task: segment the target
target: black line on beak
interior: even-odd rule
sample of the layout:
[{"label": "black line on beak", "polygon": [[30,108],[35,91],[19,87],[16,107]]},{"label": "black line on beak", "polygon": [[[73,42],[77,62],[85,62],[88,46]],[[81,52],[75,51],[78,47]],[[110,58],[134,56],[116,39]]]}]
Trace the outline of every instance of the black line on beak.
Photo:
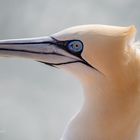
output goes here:
[{"label": "black line on beak", "polygon": [[0,48],[0,51],[9,51],[13,52],[11,51],[16,52],[22,52],[20,53],[24,52],[28,53],[37,54],[49,55],[53,54],[54,55],[65,56],[65,55],[53,52],[48,53],[50,52],[46,53],[48,52],[43,52],[39,51],[41,52],[27,50],[19,49],[21,50],[14,49]]},{"label": "black line on beak", "polygon": [[71,61],[59,63],[51,63],[39,61],[38,62],[46,64],[51,66],[55,66],[68,64],[80,62],[83,62],[79,60],[74,60],[76,61]]},{"label": "black line on beak", "polygon": [[[24,39],[23,42],[6,42],[0,43],[0,45],[26,45],[39,44],[44,44],[57,45],[57,43],[52,41],[36,41],[36,42],[32,40],[30,43],[30,41],[28,42],[24,42]],[[53,37],[52,39],[54,40]]]},{"label": "black line on beak", "polygon": [[76,63],[81,63],[88,66],[89,67],[90,67],[95,70],[99,72],[99,73],[103,73],[99,71],[99,70],[92,66],[87,62],[83,59],[82,60],[78,60],[65,62],[59,63],[51,63],[39,61],[38,62],[51,66],[57,68],[56,66],[69,64]]}]

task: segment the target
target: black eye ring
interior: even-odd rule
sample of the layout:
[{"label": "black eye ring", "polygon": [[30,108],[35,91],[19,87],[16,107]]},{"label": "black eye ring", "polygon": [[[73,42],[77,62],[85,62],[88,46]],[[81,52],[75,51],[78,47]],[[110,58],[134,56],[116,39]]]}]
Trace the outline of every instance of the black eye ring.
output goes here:
[{"label": "black eye ring", "polygon": [[83,49],[83,43],[79,40],[73,40],[71,41],[67,44],[67,46],[68,50],[73,53],[81,53]]}]

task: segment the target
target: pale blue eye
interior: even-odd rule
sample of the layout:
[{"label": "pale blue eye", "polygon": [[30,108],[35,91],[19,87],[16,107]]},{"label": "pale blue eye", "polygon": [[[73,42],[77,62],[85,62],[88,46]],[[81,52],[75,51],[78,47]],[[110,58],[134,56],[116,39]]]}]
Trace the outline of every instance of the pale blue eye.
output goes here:
[{"label": "pale blue eye", "polygon": [[73,40],[75,41],[71,41],[68,45],[68,49],[73,53],[77,53],[82,51],[83,49],[83,43],[82,42],[78,40]]}]

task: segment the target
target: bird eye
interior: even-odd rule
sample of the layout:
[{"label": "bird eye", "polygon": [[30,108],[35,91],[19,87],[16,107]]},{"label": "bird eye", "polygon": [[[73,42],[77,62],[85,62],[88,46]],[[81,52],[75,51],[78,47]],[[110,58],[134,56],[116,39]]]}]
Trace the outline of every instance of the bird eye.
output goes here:
[{"label": "bird eye", "polygon": [[82,42],[78,40],[73,40],[75,41],[70,41],[67,46],[69,50],[73,53],[77,53],[82,51],[83,49],[83,43]]}]

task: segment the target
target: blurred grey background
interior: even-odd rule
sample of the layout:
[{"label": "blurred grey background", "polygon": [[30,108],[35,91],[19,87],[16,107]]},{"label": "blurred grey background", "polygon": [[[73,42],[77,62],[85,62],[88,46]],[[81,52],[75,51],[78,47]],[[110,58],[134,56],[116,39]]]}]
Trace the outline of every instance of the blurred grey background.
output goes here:
[{"label": "blurred grey background", "polygon": [[[74,77],[63,71],[29,60],[0,58],[0,140],[59,140],[68,121],[72,116],[81,106],[83,98],[82,95],[82,88],[79,83]],[[29,0],[0,0],[0,39],[21,38],[44,36],[49,35],[68,27],[81,24],[107,24],[125,26],[133,24],[137,27],[138,31],[140,31],[140,1],[136,0],[105,0],[107,1],[99,0]]]}]

